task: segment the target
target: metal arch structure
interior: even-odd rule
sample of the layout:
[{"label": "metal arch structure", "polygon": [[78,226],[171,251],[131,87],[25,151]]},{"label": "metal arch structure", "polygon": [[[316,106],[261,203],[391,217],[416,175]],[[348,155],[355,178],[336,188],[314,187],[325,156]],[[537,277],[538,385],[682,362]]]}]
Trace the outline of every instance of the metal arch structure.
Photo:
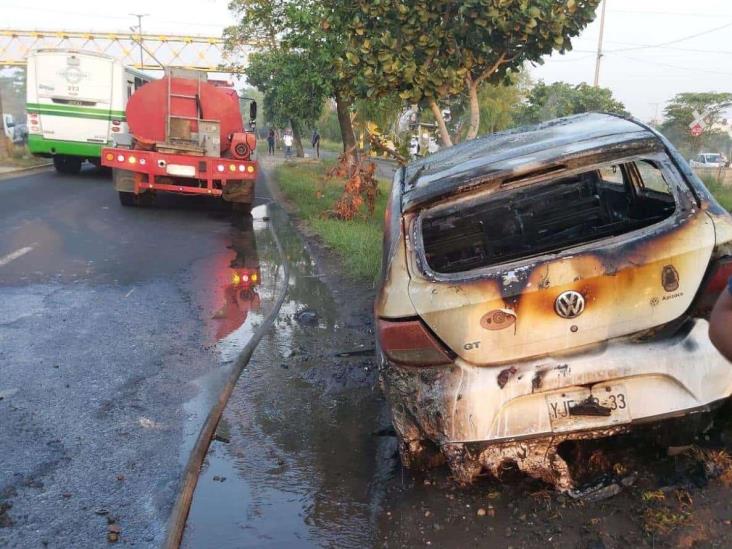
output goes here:
[{"label": "metal arch structure", "polygon": [[251,48],[247,46],[243,50],[243,58],[231,59],[224,50],[224,42],[221,37],[163,34],[142,34],[142,42],[147,51],[144,56],[143,66],[140,65],[138,34],[130,32],[89,32],[54,30],[14,30],[0,29],[0,66],[24,66],[28,55],[32,50],[44,48],[68,48],[91,51],[106,54],[119,59],[127,66],[148,70],[157,70],[161,68],[147,52],[152,53],[164,66],[199,70],[209,72],[231,72],[224,67],[234,65],[239,66],[246,65],[246,59]]}]

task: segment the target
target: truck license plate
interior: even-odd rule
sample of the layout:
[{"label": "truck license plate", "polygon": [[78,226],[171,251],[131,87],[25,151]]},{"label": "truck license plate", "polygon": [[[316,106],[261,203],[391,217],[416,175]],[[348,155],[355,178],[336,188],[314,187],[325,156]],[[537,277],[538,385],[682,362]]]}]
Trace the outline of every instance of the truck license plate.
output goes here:
[{"label": "truck license plate", "polygon": [[551,426],[554,431],[563,431],[581,428],[629,423],[631,418],[627,393],[623,385],[617,385],[592,386],[592,390],[584,388],[546,395],[546,398]]},{"label": "truck license plate", "polygon": [[170,175],[178,176],[183,177],[193,177],[197,174],[194,166],[181,165],[173,164],[168,164],[166,167],[166,173]]}]

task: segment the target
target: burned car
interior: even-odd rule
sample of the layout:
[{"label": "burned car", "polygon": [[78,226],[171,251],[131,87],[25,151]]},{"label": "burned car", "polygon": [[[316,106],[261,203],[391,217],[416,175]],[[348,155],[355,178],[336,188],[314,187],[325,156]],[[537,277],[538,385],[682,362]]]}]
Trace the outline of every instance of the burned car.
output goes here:
[{"label": "burned car", "polygon": [[446,461],[456,479],[468,483],[485,470],[497,476],[507,463],[562,490],[573,489],[573,479],[557,448],[564,441],[608,437],[635,426],[710,411],[732,393],[732,366],[715,351],[708,337],[708,312],[732,271],[732,217],[721,208],[668,140],[645,124],[612,115],[589,113],[474,139],[398,169],[386,214],[382,278],[375,306],[381,377],[405,466],[427,466]]}]

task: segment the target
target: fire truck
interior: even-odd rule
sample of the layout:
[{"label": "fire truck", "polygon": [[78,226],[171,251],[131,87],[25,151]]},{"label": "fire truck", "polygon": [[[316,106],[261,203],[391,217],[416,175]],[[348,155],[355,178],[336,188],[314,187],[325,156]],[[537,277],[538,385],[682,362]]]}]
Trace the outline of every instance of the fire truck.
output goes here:
[{"label": "fire truck", "polygon": [[163,78],[145,84],[130,97],[125,111],[129,133],[115,135],[115,146],[102,148],[101,164],[113,169],[113,179],[122,206],[148,205],[153,202],[156,194],[162,192],[196,196],[203,195],[217,197],[233,204],[239,211],[248,211],[253,201],[257,166],[254,156],[256,145],[255,125],[257,106],[253,100],[249,106],[250,129],[246,129],[241,113],[241,100],[234,88],[225,82],[209,81],[204,72],[168,68]]}]

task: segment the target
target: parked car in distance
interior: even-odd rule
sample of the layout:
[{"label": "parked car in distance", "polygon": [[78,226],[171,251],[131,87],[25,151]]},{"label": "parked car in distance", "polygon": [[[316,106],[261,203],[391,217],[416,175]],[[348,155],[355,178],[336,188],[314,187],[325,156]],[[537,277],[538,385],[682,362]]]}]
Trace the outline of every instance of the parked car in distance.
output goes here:
[{"label": "parked car in distance", "polygon": [[689,163],[692,168],[717,168],[726,167],[727,162],[724,156],[718,153],[700,153],[693,159],[691,159]]},{"label": "parked car in distance", "polygon": [[576,483],[556,447],[566,441],[607,437],[643,424],[655,424],[713,410],[732,394],[732,366],[716,352],[708,337],[708,314],[732,271],[732,218],[716,201],[666,138],[640,122],[606,114],[589,113],[474,139],[398,169],[387,208],[382,275],[375,306],[378,352],[382,383],[389,403],[403,464],[421,468],[447,462],[455,479],[467,483],[486,471],[498,477],[507,463],[562,490],[572,490]]}]

